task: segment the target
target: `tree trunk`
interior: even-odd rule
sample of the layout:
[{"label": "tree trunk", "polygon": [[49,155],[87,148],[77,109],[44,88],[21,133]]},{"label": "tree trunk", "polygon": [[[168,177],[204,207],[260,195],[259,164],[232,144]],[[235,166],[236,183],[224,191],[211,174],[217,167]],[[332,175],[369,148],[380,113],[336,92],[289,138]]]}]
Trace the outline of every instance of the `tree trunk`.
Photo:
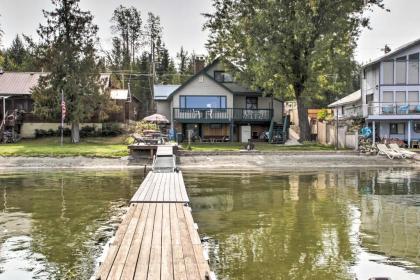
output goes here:
[{"label": "tree trunk", "polygon": [[78,121],[74,121],[73,123],[72,121],[71,132],[72,143],[78,143],[80,142],[79,123]]},{"label": "tree trunk", "polygon": [[299,123],[299,132],[300,137],[299,141],[301,142],[306,141],[310,141],[311,139],[311,134],[308,117],[307,109],[305,106],[303,99],[299,94],[297,98],[296,97],[298,115]]}]

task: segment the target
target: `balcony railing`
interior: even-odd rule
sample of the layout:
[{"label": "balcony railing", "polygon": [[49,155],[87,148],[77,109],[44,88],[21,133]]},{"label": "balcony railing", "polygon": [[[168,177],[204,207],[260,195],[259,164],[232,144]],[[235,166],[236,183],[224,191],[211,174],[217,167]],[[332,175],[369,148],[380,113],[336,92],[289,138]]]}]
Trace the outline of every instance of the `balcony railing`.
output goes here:
[{"label": "balcony railing", "polygon": [[411,103],[400,103],[380,102],[382,103],[377,102],[373,102],[368,105],[368,114],[371,115],[400,115],[419,114],[420,116],[420,104],[419,102]]},{"label": "balcony railing", "polygon": [[363,112],[362,107],[360,104],[359,106],[349,107],[350,108],[345,108],[344,113],[342,117],[345,118],[350,118],[361,117],[363,116]]},{"label": "balcony railing", "polygon": [[174,120],[180,121],[199,122],[209,122],[213,123],[220,122],[243,121],[258,121],[263,122],[271,120],[273,114],[272,109],[254,109],[232,108],[219,109],[201,108],[174,108],[173,111]]}]

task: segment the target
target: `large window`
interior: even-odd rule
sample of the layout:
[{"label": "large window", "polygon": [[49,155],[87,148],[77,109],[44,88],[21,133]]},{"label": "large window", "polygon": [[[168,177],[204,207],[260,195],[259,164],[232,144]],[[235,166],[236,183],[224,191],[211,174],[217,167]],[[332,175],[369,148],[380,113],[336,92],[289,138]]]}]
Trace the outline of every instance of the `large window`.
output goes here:
[{"label": "large window", "polygon": [[180,96],[180,107],[183,108],[226,108],[227,104],[226,103],[226,96]]},{"label": "large window", "polygon": [[419,133],[420,133],[420,122],[413,122],[413,128],[414,132]]},{"label": "large window", "polygon": [[406,76],[407,72],[406,63],[406,57],[404,56],[396,59],[396,72],[395,83],[398,84],[406,84]]},{"label": "large window", "polygon": [[383,94],[383,100],[381,100],[385,103],[393,103],[394,101],[393,96],[393,92],[391,91],[384,91]]},{"label": "large window", "polygon": [[390,123],[390,134],[401,135],[405,134],[405,124],[403,123]]},{"label": "large window", "polygon": [[408,84],[419,84],[419,53],[417,53],[409,56],[408,69]]},{"label": "large window", "polygon": [[395,103],[401,104],[405,104],[406,102],[406,92],[404,91],[396,91],[395,96]]},{"label": "large window", "polygon": [[409,91],[408,94],[408,103],[413,104],[418,104],[419,102],[419,92],[417,91]]},{"label": "large window", "polygon": [[393,80],[394,74],[394,62],[392,61],[386,61],[382,63],[383,65],[383,84],[387,84],[390,85],[394,83],[394,78]]}]

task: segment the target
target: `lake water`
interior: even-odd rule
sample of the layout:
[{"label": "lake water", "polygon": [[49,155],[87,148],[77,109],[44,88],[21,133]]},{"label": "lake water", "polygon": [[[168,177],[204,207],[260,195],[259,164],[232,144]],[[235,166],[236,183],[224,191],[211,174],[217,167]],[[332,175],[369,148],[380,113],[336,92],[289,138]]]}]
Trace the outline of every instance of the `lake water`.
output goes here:
[{"label": "lake water", "polygon": [[[420,279],[420,172],[410,169],[366,169],[350,170],[260,173],[183,172],[192,204],[193,214],[210,255],[212,268],[220,279],[356,279],[367,279],[373,276],[387,276],[393,279]],[[126,171],[77,172],[71,171],[55,172],[38,172],[0,173],[0,279],[89,279],[106,243],[113,234],[128,201],[134,193],[142,179],[142,172]]]}]

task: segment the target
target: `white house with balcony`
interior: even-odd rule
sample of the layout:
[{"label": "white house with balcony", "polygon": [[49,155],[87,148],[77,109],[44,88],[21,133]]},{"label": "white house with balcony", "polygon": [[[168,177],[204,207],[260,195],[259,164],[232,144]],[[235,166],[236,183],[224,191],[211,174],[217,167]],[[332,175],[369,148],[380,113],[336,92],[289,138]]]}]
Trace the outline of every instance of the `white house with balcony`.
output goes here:
[{"label": "white house with balcony", "polygon": [[362,67],[361,96],[362,100],[363,116],[368,124],[371,126],[375,136],[384,139],[397,139],[404,140],[410,147],[413,140],[420,141],[420,73],[419,66],[420,38],[392,51],[379,58],[372,61]]},{"label": "white house with balcony", "polygon": [[267,140],[267,134],[273,135],[273,131],[283,123],[283,102],[272,96],[257,90],[253,90],[235,81],[233,77],[227,72],[226,64],[221,59],[217,59],[202,69],[196,69],[197,73],[181,85],[155,85],[154,90],[154,98],[156,105],[157,113],[164,115],[170,120],[171,129],[175,129],[177,134],[183,134],[184,140],[191,131],[194,138],[204,142],[238,141],[245,142],[249,139],[260,140]]},{"label": "white house with balcony", "polygon": [[328,105],[328,107],[333,109],[334,111],[335,116],[339,115],[338,116],[339,119],[348,119],[359,118],[363,117],[361,90],[358,90]]}]

